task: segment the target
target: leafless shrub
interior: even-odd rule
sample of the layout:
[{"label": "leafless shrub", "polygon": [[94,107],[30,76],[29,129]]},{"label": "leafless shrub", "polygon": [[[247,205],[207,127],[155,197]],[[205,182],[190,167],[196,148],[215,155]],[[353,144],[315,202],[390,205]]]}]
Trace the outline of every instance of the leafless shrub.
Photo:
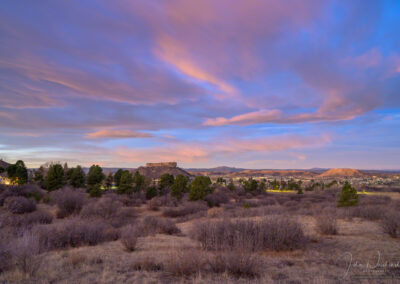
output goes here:
[{"label": "leafless shrub", "polygon": [[214,222],[207,222],[199,223],[194,226],[190,235],[201,243],[202,247],[207,250],[235,250],[254,251],[266,249],[277,250],[289,250],[302,248],[304,246],[306,239],[300,224],[295,221],[285,217],[278,218],[268,218],[261,221],[245,220],[240,220],[236,221],[226,220]]},{"label": "leafless shrub", "polygon": [[87,258],[86,256],[81,253],[73,252],[69,255],[71,265],[75,268],[81,265],[85,262],[86,262]]},{"label": "leafless shrub", "polygon": [[360,204],[359,206],[350,208],[350,211],[351,217],[357,217],[369,220],[378,220],[382,218],[387,210],[387,206],[379,205],[362,205]]},{"label": "leafless shrub", "polygon": [[151,199],[148,203],[150,207],[174,207],[178,206],[178,201],[177,199],[172,197],[169,195],[164,195],[162,196],[157,196]]},{"label": "leafless shrub", "polygon": [[377,195],[367,196],[369,195],[364,196],[362,195],[359,202],[360,207],[362,207],[366,205],[381,205],[386,206],[391,202],[391,198],[387,196],[381,196]]},{"label": "leafless shrub", "polygon": [[207,211],[208,209],[207,205],[206,205],[202,202],[187,202],[189,203],[185,203],[182,207],[170,208],[164,210],[163,212],[163,216],[175,218],[184,216],[196,213],[202,211]]},{"label": "leafless shrub", "polygon": [[208,259],[208,269],[215,273],[222,273],[226,272],[231,275],[237,278],[248,278],[252,279],[260,276],[262,266],[262,262],[260,258],[247,252],[233,251],[229,252],[215,254],[211,255]]},{"label": "leafless shrub", "polygon": [[169,257],[169,261],[165,263],[164,268],[165,272],[171,276],[184,277],[192,275],[200,272],[204,265],[206,260],[203,253],[199,252],[195,250],[179,250],[171,253]]},{"label": "leafless shrub", "polygon": [[90,222],[85,221],[78,218],[74,218],[63,221],[65,222],[48,225],[40,225],[33,228],[33,232],[39,239],[41,250],[45,251],[59,248],[72,247],[77,247],[83,245],[96,245],[102,242],[116,240],[118,237],[117,231],[105,223],[99,220],[94,220]]},{"label": "leafless shrub", "polygon": [[0,245],[0,273],[10,269],[12,266],[11,262],[9,260],[11,259],[11,255],[9,247],[10,246],[3,242],[1,242]]},{"label": "leafless shrub", "polygon": [[164,268],[165,272],[171,276],[182,277],[188,276],[202,272],[219,274],[226,273],[238,278],[254,278],[260,275],[262,264],[259,258],[248,253],[235,251],[236,252],[220,253],[208,255],[203,252],[192,249],[190,250],[182,250],[176,251],[171,254],[167,263],[165,263]]},{"label": "leafless shrub", "polygon": [[20,196],[16,196],[14,197],[9,197],[5,200],[4,204],[7,210],[15,214],[21,214],[28,213],[32,212],[36,210],[36,203],[32,199],[28,199],[24,197]]},{"label": "leafless shrub", "polygon": [[7,227],[21,228],[21,229],[25,230],[30,228],[36,224],[51,224],[53,217],[48,211],[38,210],[33,212],[21,215],[15,215],[10,213],[2,214],[0,216],[0,228]]},{"label": "leafless shrub", "polygon": [[335,235],[338,233],[337,220],[335,215],[333,214],[321,214],[316,217],[316,226],[319,233],[327,235]]},{"label": "leafless shrub", "polygon": [[210,207],[216,206],[217,207],[225,203],[228,203],[230,198],[229,196],[229,192],[228,192],[225,190],[220,189],[217,191],[213,192],[213,193],[206,196],[205,199],[205,200]]},{"label": "leafless shrub", "polygon": [[384,215],[381,222],[381,226],[384,232],[388,234],[393,238],[395,238],[399,237],[400,233],[400,214],[395,211],[391,210],[385,214]]},{"label": "leafless shrub", "polygon": [[23,236],[15,240],[11,244],[10,253],[12,262],[18,269],[27,274],[32,275],[37,271],[41,263],[38,255],[40,251],[39,242],[37,236],[36,236],[30,232],[25,232]]},{"label": "leafless shrub", "polygon": [[8,186],[3,188],[3,190],[0,190],[0,206],[4,206],[4,201],[9,197],[15,197],[20,196],[22,197],[39,199],[44,196],[44,191],[38,187],[33,185],[23,185],[21,186]]},{"label": "leafless shrub", "polygon": [[154,258],[150,257],[145,257],[142,259],[138,260],[133,263],[132,267],[134,270],[143,271],[149,271],[153,272],[154,271],[161,271],[164,269],[164,265],[163,264],[156,261],[155,260]]},{"label": "leafless shrub", "polygon": [[50,198],[51,202],[56,204],[59,209],[57,213],[57,218],[64,218],[70,215],[75,214],[79,214],[79,213],[85,203],[86,203],[87,195],[78,190],[66,187],[62,189],[58,190],[52,192]]},{"label": "leafless shrub", "polygon": [[133,225],[129,225],[123,228],[122,229],[121,236],[120,240],[123,245],[128,252],[130,252],[134,251],[136,247],[137,241],[138,236],[141,234],[138,227]]},{"label": "leafless shrub", "polygon": [[108,197],[104,197],[97,200],[95,200],[85,205],[82,209],[80,213],[80,217],[87,219],[101,219],[106,221],[114,227],[118,228],[130,223],[136,219],[137,215],[135,208],[123,207],[122,203],[118,200]]},{"label": "leafless shrub", "polygon": [[149,216],[143,219],[141,226],[144,233],[145,231],[147,235],[150,235],[158,233],[165,234],[173,235],[174,234],[178,234],[181,232],[180,230],[172,220],[151,216]]}]

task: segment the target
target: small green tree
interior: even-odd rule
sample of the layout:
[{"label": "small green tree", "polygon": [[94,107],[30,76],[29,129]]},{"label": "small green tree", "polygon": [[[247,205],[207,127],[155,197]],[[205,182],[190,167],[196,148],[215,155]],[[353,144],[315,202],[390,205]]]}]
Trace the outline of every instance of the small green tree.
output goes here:
[{"label": "small green tree", "polygon": [[266,191],[266,185],[265,181],[261,181],[258,185],[258,190],[261,194],[262,193]]},{"label": "small green tree", "polygon": [[26,184],[28,180],[28,172],[26,167],[23,161],[19,159],[16,163],[11,165],[7,167],[7,172],[9,180],[10,179],[12,184],[16,184],[21,185]]},{"label": "small green tree", "polygon": [[235,186],[232,179],[231,179],[227,187],[230,191],[234,191],[235,190]]},{"label": "small green tree", "polygon": [[342,189],[341,195],[340,195],[337,206],[340,207],[354,206],[358,204],[358,197],[356,189],[353,187],[351,185],[348,181],[346,181]]},{"label": "small green tree", "polygon": [[153,186],[148,187],[146,191],[146,199],[149,200],[156,196],[157,196],[157,189],[155,185],[151,185]]},{"label": "small green tree", "polygon": [[217,184],[224,185],[225,187],[226,183],[226,180],[222,177],[218,177],[216,181]]},{"label": "small green tree", "polygon": [[105,188],[109,190],[111,190],[113,185],[114,176],[113,175],[111,171],[107,176],[105,180]]},{"label": "small green tree", "polygon": [[102,196],[102,193],[101,184],[96,184],[92,186],[91,187],[89,191],[89,196],[92,197],[97,198]]},{"label": "small green tree", "polygon": [[105,177],[105,176],[102,169],[99,165],[92,165],[89,170],[87,177],[87,183],[90,189],[93,185],[97,184],[101,184]]},{"label": "small green tree", "polygon": [[174,182],[174,176],[172,174],[166,173],[162,175],[161,175],[159,183],[159,187],[160,189],[164,189],[172,186]]},{"label": "small green tree", "polygon": [[258,183],[257,180],[256,180],[251,177],[249,179],[243,182],[243,186],[245,190],[245,191],[249,192],[253,192],[257,191],[258,187]]},{"label": "small green tree", "polygon": [[210,194],[214,191],[213,190],[210,185],[211,185],[211,179],[207,176],[197,176],[193,181],[190,186],[190,188],[189,199],[193,201],[196,200],[200,200],[204,199],[206,195]]},{"label": "small green tree", "polygon": [[174,198],[180,199],[182,198],[185,192],[187,192],[188,188],[187,186],[188,180],[188,178],[187,177],[180,174],[178,175],[177,175],[172,186],[171,187],[170,192],[171,196],[176,197]]},{"label": "small green tree", "polygon": [[59,164],[53,164],[49,167],[45,181],[45,186],[48,191],[52,191],[60,188],[65,184],[64,177],[64,171],[63,167]]},{"label": "small green tree", "polygon": [[122,169],[118,169],[114,176],[114,182],[116,187],[119,187],[120,180],[122,175],[124,171]]},{"label": "small green tree", "polygon": [[134,182],[132,174],[127,170],[124,170],[122,174],[120,180],[118,190],[119,193],[132,193],[134,190],[133,186],[133,182]]},{"label": "small green tree", "polygon": [[70,171],[70,185],[76,188],[81,188],[85,187],[85,173],[82,167],[78,165],[76,168],[69,169],[68,171]]}]

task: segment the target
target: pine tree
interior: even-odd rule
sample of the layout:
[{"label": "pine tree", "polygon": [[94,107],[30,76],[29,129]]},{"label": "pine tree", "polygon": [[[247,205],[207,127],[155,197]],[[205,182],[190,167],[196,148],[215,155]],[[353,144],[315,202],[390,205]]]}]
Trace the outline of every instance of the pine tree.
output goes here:
[{"label": "pine tree", "polygon": [[342,190],[337,206],[340,207],[354,206],[358,204],[358,197],[357,192],[354,187],[352,187],[350,183],[347,181],[346,181],[342,189]]}]

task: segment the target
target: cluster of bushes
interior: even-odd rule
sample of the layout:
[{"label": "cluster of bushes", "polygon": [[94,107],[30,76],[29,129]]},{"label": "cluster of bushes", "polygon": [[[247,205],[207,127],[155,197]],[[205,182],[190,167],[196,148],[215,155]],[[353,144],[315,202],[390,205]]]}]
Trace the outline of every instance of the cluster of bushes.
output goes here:
[{"label": "cluster of bushes", "polygon": [[163,271],[166,275],[174,277],[186,277],[202,273],[206,274],[227,275],[237,279],[242,278],[253,279],[261,275],[263,268],[263,263],[261,258],[249,253],[234,251],[236,252],[229,252],[207,253],[191,249],[189,250],[172,252],[169,256],[169,261],[164,263],[148,257],[136,261],[132,266],[135,270],[154,272],[155,271]]},{"label": "cluster of bushes", "polygon": [[306,240],[302,227],[298,222],[286,217],[281,217],[277,218],[266,218],[261,221],[247,220],[243,220],[233,221],[229,219],[215,222],[204,222],[196,224],[191,232],[191,236],[199,242],[204,250],[230,250],[255,251],[268,249],[273,250],[291,250],[305,248]]}]

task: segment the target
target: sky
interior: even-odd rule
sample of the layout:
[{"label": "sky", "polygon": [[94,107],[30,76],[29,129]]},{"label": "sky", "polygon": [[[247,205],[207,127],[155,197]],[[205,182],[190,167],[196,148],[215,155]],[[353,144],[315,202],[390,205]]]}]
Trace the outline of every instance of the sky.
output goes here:
[{"label": "sky", "polygon": [[225,165],[246,168],[285,169],[323,167],[340,167],[366,169],[400,169],[400,1],[373,0],[369,1],[272,0],[132,1],[125,0],[103,1],[54,1],[2,0],[0,4],[0,158],[10,162],[23,159],[29,167],[37,167],[51,160],[86,166],[97,164],[106,167],[136,167],[148,162],[175,161],[182,167],[211,167]]}]

